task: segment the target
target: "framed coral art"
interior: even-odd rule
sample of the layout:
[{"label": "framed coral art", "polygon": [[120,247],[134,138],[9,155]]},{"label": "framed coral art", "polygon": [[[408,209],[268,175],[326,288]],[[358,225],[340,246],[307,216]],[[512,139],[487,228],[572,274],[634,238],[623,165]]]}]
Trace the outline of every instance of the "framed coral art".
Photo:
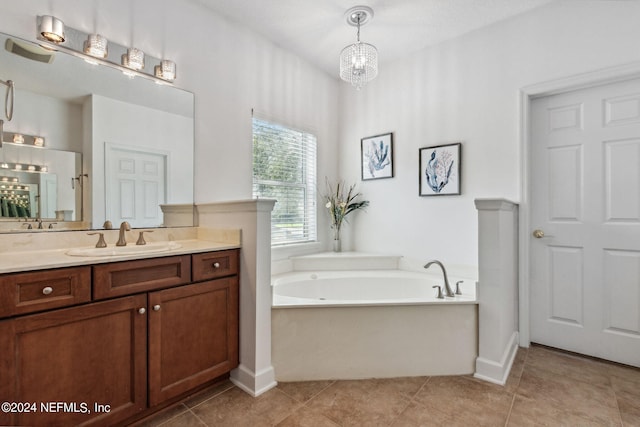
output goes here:
[{"label": "framed coral art", "polygon": [[362,180],[367,180],[389,178],[393,178],[393,133],[384,134],[361,139],[361,164]]},{"label": "framed coral art", "polygon": [[455,143],[453,144],[427,147],[419,149],[419,196],[425,196],[448,195],[461,195],[461,143]]}]

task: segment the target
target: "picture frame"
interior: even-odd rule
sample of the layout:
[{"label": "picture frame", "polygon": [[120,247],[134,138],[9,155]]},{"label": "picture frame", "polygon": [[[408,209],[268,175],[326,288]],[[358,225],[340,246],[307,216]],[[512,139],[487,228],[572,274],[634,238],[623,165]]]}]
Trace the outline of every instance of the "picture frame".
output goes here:
[{"label": "picture frame", "polygon": [[361,176],[363,181],[368,180],[391,178],[394,176],[393,157],[393,133],[386,133],[384,134],[367,137],[361,139]]},{"label": "picture frame", "polygon": [[462,142],[419,148],[419,196],[425,196],[461,195],[461,160]]}]

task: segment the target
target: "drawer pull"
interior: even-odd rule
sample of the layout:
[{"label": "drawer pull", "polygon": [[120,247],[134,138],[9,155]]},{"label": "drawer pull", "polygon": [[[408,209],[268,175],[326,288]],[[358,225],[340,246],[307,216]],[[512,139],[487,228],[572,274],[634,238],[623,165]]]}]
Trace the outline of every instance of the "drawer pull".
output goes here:
[{"label": "drawer pull", "polygon": [[220,264],[219,262],[215,262],[214,264],[213,262],[213,267],[217,269],[220,268]]},{"label": "drawer pull", "polygon": [[52,293],[53,292],[53,288],[49,286],[48,286],[44,288],[43,288],[42,292],[44,295],[48,295]]},{"label": "drawer pull", "polygon": [[158,304],[157,304],[153,306],[153,310],[155,311],[159,311],[161,308],[162,307]]},{"label": "drawer pull", "polygon": [[143,307],[141,308],[139,308],[138,311],[139,314],[144,314],[146,313],[146,309]]}]

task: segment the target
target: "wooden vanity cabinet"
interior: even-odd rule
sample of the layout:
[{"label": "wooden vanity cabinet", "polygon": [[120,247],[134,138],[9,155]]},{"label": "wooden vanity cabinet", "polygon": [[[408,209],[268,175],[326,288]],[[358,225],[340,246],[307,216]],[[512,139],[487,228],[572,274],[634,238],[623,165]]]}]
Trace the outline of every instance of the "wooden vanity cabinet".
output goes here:
[{"label": "wooden vanity cabinet", "polygon": [[[147,316],[138,312],[148,304],[143,294],[20,317],[0,322],[0,379],[0,400],[33,405],[12,414],[0,411],[0,425],[47,426],[110,425],[129,418],[145,409],[147,404]],[[109,412],[95,412],[95,404],[109,405]],[[73,405],[65,407],[57,406],[59,402]]]},{"label": "wooden vanity cabinet", "polygon": [[225,374],[238,365],[238,278],[235,276],[149,293],[149,405],[154,406]]},{"label": "wooden vanity cabinet", "polygon": [[[94,425],[113,425],[134,420],[186,395],[190,391],[227,373],[238,365],[239,282],[238,277],[239,249],[217,252],[112,263],[83,267],[82,276],[80,289],[93,289],[93,301],[82,303],[85,299],[65,297],[68,308],[59,308],[40,313],[2,318],[0,313],[0,401],[35,402],[38,410],[30,413],[0,413],[0,425],[45,425],[49,426]],[[20,283],[35,278],[38,287],[48,277],[72,277],[63,268],[36,273],[17,273],[0,276],[0,285]],[[49,402],[75,403],[78,411],[60,410],[56,413],[42,412],[40,405]],[[109,412],[95,412],[96,405],[108,405]],[[5,298],[7,293],[0,288],[0,298]],[[132,295],[122,295],[127,288],[132,290]],[[85,413],[83,403],[91,413]],[[39,303],[32,307],[42,308]]]}]

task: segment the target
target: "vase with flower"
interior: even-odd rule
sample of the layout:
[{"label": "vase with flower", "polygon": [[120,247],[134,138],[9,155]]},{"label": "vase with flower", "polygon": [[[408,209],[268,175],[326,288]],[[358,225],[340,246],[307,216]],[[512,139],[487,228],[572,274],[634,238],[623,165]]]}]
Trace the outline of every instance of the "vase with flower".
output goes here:
[{"label": "vase with flower", "polygon": [[347,191],[345,183],[340,181],[333,185],[327,180],[326,184],[327,188],[327,192],[325,196],[325,206],[328,210],[331,220],[331,227],[333,231],[333,250],[336,252],[341,252],[341,246],[340,233],[343,222],[348,214],[369,205],[369,201],[363,200],[357,200],[362,194],[357,192],[354,185],[350,185]]}]

